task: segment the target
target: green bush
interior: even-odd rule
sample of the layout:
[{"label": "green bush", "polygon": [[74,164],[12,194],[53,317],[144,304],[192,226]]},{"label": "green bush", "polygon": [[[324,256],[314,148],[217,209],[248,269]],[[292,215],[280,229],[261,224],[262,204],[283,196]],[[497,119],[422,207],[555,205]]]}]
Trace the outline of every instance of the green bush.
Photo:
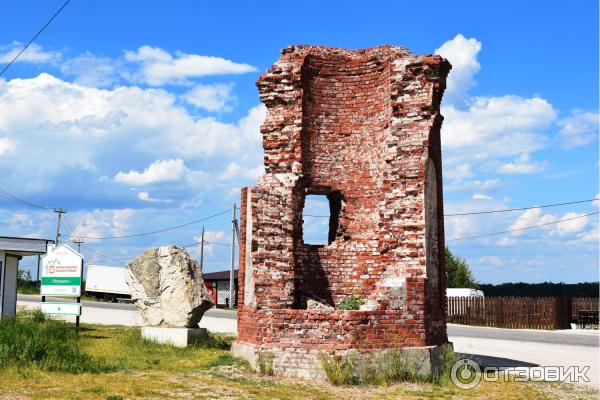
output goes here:
[{"label": "green bush", "polygon": [[12,365],[25,366],[36,366],[42,369],[52,371],[61,371],[73,373],[88,372],[103,372],[115,370],[102,360],[95,359],[81,351],[78,336],[73,325],[60,321],[48,319],[39,310],[34,312],[20,313],[14,318],[0,320],[0,370]]},{"label": "green bush", "polygon": [[17,278],[17,292],[21,294],[40,294],[40,287],[38,282],[32,281],[31,273],[28,270],[20,269],[19,268]]},{"label": "green bush", "polygon": [[337,308],[341,310],[358,310],[363,303],[363,301],[361,298],[354,296],[348,296],[341,302],[340,303]]}]

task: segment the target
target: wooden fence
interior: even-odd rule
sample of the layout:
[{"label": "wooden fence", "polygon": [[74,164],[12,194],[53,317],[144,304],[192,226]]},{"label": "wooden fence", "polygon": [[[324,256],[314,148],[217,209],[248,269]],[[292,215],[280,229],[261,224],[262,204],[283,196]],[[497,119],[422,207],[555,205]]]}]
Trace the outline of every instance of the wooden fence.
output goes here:
[{"label": "wooden fence", "polygon": [[593,298],[577,297],[572,299],[572,306],[571,321],[577,321],[579,317],[579,311],[599,311],[599,298]]},{"label": "wooden fence", "polygon": [[592,309],[595,303],[595,310],[598,310],[598,299],[587,298],[543,297],[538,298],[530,297],[448,297],[448,321],[460,324],[509,328],[548,329],[569,329],[571,322],[576,320],[577,311],[581,309]]}]

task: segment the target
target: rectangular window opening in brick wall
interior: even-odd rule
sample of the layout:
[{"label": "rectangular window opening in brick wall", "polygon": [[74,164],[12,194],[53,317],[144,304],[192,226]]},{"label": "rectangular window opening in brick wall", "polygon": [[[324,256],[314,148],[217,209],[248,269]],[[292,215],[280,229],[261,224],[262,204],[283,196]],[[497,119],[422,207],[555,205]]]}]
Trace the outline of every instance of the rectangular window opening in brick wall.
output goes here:
[{"label": "rectangular window opening in brick wall", "polygon": [[307,194],[304,200],[303,217],[303,243],[311,245],[329,245],[335,240],[337,231],[339,226],[339,220],[342,204],[342,197],[340,193],[336,191],[331,191],[325,194]]},{"label": "rectangular window opening in brick wall", "polygon": [[305,196],[304,206],[302,214],[303,220],[303,241],[305,244],[318,245],[325,245],[329,244],[329,228],[330,212],[329,201],[326,195],[320,195],[313,194]]}]

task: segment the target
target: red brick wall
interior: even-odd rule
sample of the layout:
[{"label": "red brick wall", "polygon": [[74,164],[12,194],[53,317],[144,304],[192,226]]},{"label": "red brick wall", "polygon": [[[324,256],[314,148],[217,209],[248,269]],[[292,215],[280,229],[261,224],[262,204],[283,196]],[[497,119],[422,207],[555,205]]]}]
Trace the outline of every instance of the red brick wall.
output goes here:
[{"label": "red brick wall", "polygon": [[[245,282],[246,260],[252,279],[252,293],[246,293],[241,283],[239,294],[238,340],[266,347],[321,348],[329,350],[354,348],[373,349],[439,344],[447,342],[445,326],[445,279],[440,132],[442,118],[438,110],[450,64],[438,56],[415,56],[403,48],[389,46],[353,51],[323,47],[298,46],[284,49],[280,58],[257,82],[261,99],[269,110],[262,128],[266,172],[255,188],[242,190],[240,257],[240,283]],[[341,199],[341,210],[328,246],[305,245],[302,238],[302,211],[306,194],[327,194]],[[425,230],[425,209],[433,200],[425,195],[426,168],[430,159],[435,167],[433,187],[437,195],[437,226],[434,232]],[[335,307],[350,294],[365,300],[360,311],[327,310],[305,310],[307,298],[316,298]],[[254,300],[253,306],[244,306],[244,295]],[[246,255],[247,237],[251,253]]]}]

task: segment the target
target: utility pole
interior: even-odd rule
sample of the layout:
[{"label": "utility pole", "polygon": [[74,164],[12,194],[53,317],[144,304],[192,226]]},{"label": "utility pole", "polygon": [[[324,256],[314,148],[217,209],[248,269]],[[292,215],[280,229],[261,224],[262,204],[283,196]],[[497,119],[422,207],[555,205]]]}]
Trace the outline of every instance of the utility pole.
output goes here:
[{"label": "utility pole", "polygon": [[81,244],[84,243],[84,240],[79,238],[75,239],[73,239],[72,242],[77,245],[77,250],[80,254],[81,252]]},{"label": "utility pole", "polygon": [[37,268],[36,283],[39,283],[40,281],[40,273],[41,257],[39,254],[37,257]]},{"label": "utility pole", "polygon": [[234,305],[235,281],[234,271],[235,261],[235,249],[236,227],[237,223],[236,216],[236,205],[234,203],[232,213],[232,224],[231,247],[231,252],[230,275],[230,288],[229,305],[232,309]]},{"label": "utility pole", "polygon": [[60,239],[60,227],[62,215],[68,211],[66,209],[56,208],[55,207],[54,212],[58,214],[57,226],[55,243],[55,247],[58,246]]},{"label": "utility pole", "polygon": [[201,240],[200,259],[200,267],[201,271],[203,271],[204,245],[204,238],[205,230],[203,225],[202,229]]}]

